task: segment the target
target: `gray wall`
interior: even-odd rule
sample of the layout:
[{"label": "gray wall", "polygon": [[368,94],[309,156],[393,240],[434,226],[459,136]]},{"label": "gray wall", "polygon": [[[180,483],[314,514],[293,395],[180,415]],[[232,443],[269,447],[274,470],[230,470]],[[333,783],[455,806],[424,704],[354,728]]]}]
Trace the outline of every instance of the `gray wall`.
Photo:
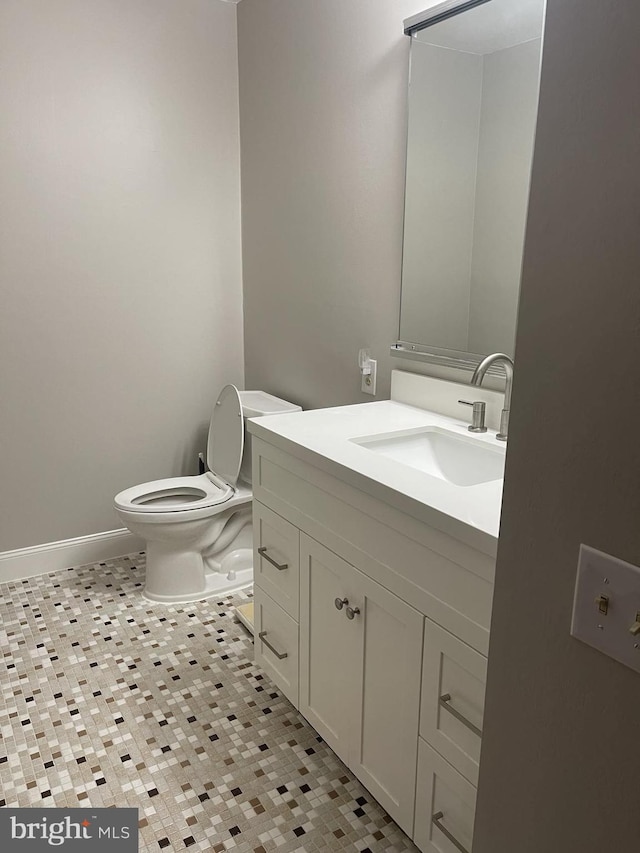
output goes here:
[{"label": "gray wall", "polygon": [[402,35],[402,19],[431,4],[423,0],[242,0],[238,7],[241,122],[246,387],[261,387],[306,406],[324,406],[371,400],[361,394],[357,360],[358,348],[369,345],[379,362],[378,398],[388,397],[390,360],[387,353],[398,332],[404,182],[406,99],[409,39]]},{"label": "gray wall", "polygon": [[212,0],[137,0],[131,4],[109,0],[23,0],[0,3],[0,195],[2,202],[0,229],[0,392],[2,408],[0,470],[0,551],[121,527],[112,509],[113,496],[119,489],[153,478],[195,471],[195,451],[202,448],[214,395],[225,381],[243,381],[239,196],[236,6]]},{"label": "gray wall", "polygon": [[578,547],[581,541],[640,565],[640,395],[640,199],[638,173],[640,134],[640,53],[636,37],[640,29],[640,5],[634,0],[549,0],[540,107],[516,351],[516,372],[490,650],[487,704],[474,853],[604,853],[638,849],[640,819],[638,779],[640,676],[569,636]]}]

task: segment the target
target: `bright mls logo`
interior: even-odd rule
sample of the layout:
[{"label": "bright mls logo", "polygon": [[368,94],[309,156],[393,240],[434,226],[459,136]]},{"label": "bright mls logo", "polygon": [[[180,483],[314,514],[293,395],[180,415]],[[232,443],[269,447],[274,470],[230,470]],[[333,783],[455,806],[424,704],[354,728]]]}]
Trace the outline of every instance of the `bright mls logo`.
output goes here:
[{"label": "bright mls logo", "polygon": [[26,808],[16,809],[2,808],[0,812],[0,850],[7,853],[40,853],[53,847],[79,853],[88,849],[87,841],[91,842],[90,849],[99,853],[138,853],[138,810],[133,808],[67,809],[36,809]]}]

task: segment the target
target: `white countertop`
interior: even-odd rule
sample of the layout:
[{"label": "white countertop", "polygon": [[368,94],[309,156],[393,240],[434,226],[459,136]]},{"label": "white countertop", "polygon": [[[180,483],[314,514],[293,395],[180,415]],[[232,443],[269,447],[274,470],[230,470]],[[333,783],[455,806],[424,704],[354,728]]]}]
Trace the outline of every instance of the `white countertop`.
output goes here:
[{"label": "white countertop", "polygon": [[499,528],[503,480],[498,480],[471,486],[458,486],[360,446],[349,439],[379,434],[428,427],[440,427],[475,441],[488,443],[492,449],[504,453],[505,445],[495,439],[495,431],[473,436],[467,431],[468,423],[440,414],[394,401],[381,401],[348,406],[264,417],[248,421],[248,428],[251,434],[272,444],[432,526],[491,556],[495,556]]}]

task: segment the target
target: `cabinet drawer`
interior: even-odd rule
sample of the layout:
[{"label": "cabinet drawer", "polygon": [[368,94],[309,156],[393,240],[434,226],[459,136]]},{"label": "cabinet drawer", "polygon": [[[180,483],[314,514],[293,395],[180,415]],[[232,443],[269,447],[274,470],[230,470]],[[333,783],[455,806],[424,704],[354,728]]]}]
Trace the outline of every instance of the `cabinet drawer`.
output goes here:
[{"label": "cabinet drawer", "polygon": [[253,509],[254,562],[254,581],[260,587],[297,621],[299,605],[299,529],[268,508],[254,500]]},{"label": "cabinet drawer", "polygon": [[298,624],[277,604],[259,586],[255,590],[254,601],[255,661],[269,676],[296,708],[298,707]]},{"label": "cabinet drawer", "polygon": [[476,789],[444,759],[419,737],[414,841],[423,853],[456,853],[463,850],[471,853],[476,799]]},{"label": "cabinet drawer", "polygon": [[420,730],[421,736],[440,752],[443,756],[473,784],[477,785],[481,744],[487,664],[485,657],[427,618],[425,623]]}]

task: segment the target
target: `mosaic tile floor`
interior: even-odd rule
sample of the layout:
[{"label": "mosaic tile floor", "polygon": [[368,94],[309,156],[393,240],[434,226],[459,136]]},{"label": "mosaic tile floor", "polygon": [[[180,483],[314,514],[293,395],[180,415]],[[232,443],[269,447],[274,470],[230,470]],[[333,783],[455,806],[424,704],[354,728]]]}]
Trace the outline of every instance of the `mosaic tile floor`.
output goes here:
[{"label": "mosaic tile floor", "polygon": [[253,662],[252,640],[232,616],[231,608],[247,594],[181,606],[152,605],[141,598],[145,556],[137,555],[0,585],[0,638],[4,664],[0,682],[0,806],[136,806],[140,812],[140,851],[181,850],[250,853],[305,851],[413,851],[417,850]]}]

